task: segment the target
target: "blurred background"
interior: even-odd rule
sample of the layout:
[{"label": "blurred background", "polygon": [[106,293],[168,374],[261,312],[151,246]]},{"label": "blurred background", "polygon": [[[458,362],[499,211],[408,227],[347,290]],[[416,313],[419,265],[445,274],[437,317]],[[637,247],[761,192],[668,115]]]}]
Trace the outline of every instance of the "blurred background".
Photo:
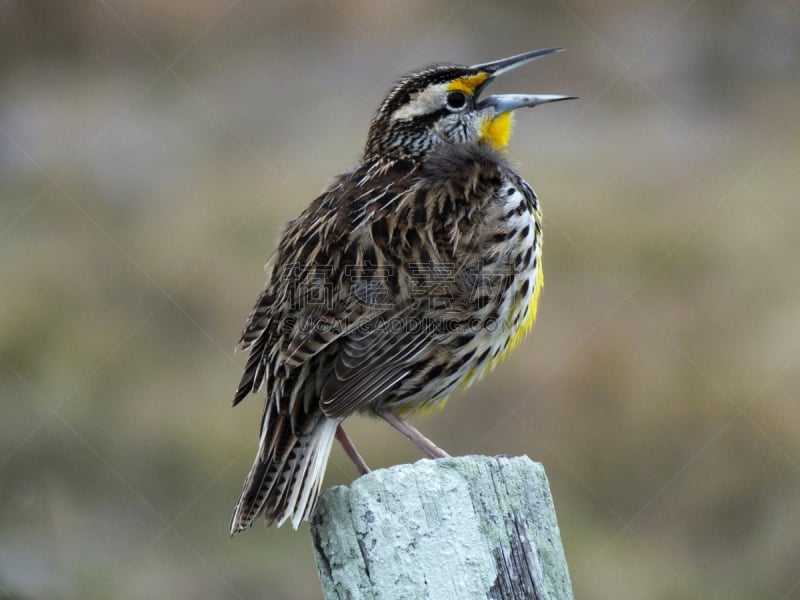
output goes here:
[{"label": "blurred background", "polygon": [[[495,92],[572,93],[581,100],[519,112],[510,152],[545,207],[545,287],[535,332],[491,377],[450,401],[447,410],[418,425],[453,454],[525,454],[546,465],[577,598],[800,599],[800,104],[800,7],[796,0],[717,0],[473,2],[268,1],[0,0],[0,595],[4,598],[224,598],[310,599],[321,597],[307,530],[255,528],[230,540],[228,520],[255,451],[263,400],[253,397],[235,410],[229,406],[245,357],[232,353],[245,317],[263,284],[263,267],[283,222],[297,214],[331,177],[358,159],[370,118],[393,81],[407,70],[438,60],[471,64],[551,45],[568,49],[498,80]],[[382,423],[354,418],[348,429],[373,468],[418,460],[418,450]],[[356,474],[338,446],[331,457],[325,486],[350,483]]]}]

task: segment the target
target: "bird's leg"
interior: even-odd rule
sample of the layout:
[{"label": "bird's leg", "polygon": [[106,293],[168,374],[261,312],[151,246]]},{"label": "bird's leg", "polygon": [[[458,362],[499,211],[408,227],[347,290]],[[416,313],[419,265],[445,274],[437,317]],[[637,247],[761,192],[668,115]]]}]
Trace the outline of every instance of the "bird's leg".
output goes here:
[{"label": "bird's leg", "polygon": [[401,418],[389,411],[383,411],[377,414],[408,438],[430,458],[445,458],[451,456],[439,447],[432,441],[405,420]]},{"label": "bird's leg", "polygon": [[351,439],[340,424],[337,428],[335,435],[336,438],[340,443],[347,456],[354,464],[361,475],[369,473],[370,469],[356,448]]}]

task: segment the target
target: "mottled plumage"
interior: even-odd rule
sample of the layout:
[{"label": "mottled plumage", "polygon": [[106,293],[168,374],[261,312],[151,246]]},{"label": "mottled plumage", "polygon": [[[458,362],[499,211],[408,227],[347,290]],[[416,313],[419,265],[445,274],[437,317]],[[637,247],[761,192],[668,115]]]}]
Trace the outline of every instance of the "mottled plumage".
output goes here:
[{"label": "mottled plumage", "polygon": [[330,449],[341,421],[355,412],[402,415],[442,403],[453,390],[490,371],[532,326],[541,285],[541,215],[536,194],[508,163],[503,151],[510,128],[510,110],[567,98],[562,96],[492,96],[482,101],[478,94],[496,75],[545,54],[552,49],[476,66],[436,65],[408,75],[392,89],[373,120],[362,162],[336,179],[303,213],[285,226],[276,251],[268,263],[267,285],[246,322],[240,345],[250,354],[233,404],[255,391],[265,391],[266,401],[257,456],[235,510],[231,531],[243,530],[262,513],[269,524],[291,519],[295,527],[310,514],[316,503]]}]

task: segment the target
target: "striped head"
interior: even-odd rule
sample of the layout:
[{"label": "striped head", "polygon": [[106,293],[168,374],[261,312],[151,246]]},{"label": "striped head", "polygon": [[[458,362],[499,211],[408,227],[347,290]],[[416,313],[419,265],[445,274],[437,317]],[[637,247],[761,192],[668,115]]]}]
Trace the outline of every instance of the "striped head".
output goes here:
[{"label": "striped head", "polygon": [[484,143],[500,150],[507,145],[510,136],[513,110],[574,98],[570,96],[512,94],[481,97],[481,93],[497,76],[550,53],[559,52],[561,48],[549,48],[529,52],[500,60],[469,67],[449,64],[432,65],[407,75],[398,82],[386,97],[372,121],[365,150],[365,160],[396,159],[411,159],[422,156],[435,144],[446,143],[466,144]]}]

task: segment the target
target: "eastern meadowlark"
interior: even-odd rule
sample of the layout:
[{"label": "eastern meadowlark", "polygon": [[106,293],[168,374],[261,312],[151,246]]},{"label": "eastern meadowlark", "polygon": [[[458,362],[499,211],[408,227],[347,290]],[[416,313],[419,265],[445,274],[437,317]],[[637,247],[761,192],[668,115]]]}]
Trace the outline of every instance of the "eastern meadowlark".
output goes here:
[{"label": "eastern meadowlark", "polygon": [[442,406],[451,392],[488,373],[532,327],[542,286],[541,252],[542,240],[541,215],[536,193],[511,167],[505,155],[515,109],[573,98],[559,95],[481,95],[488,84],[502,74],[561,48],[548,48],[470,67],[448,64],[433,65],[407,75],[392,88],[372,120],[362,161],[339,176],[296,218],[285,225],[277,249],[267,263],[267,283],[248,318],[239,345],[250,353],[233,405],[252,392],[266,390],[266,405],[261,424],[258,452],[233,514],[231,534],[248,528],[261,513],[269,525],[291,519],[295,529],[314,509],[333,441],[336,437],[362,473],[368,469],[340,425],[350,414],[363,413],[381,416],[411,439],[430,457],[448,456],[403,419],[422,408]]}]

